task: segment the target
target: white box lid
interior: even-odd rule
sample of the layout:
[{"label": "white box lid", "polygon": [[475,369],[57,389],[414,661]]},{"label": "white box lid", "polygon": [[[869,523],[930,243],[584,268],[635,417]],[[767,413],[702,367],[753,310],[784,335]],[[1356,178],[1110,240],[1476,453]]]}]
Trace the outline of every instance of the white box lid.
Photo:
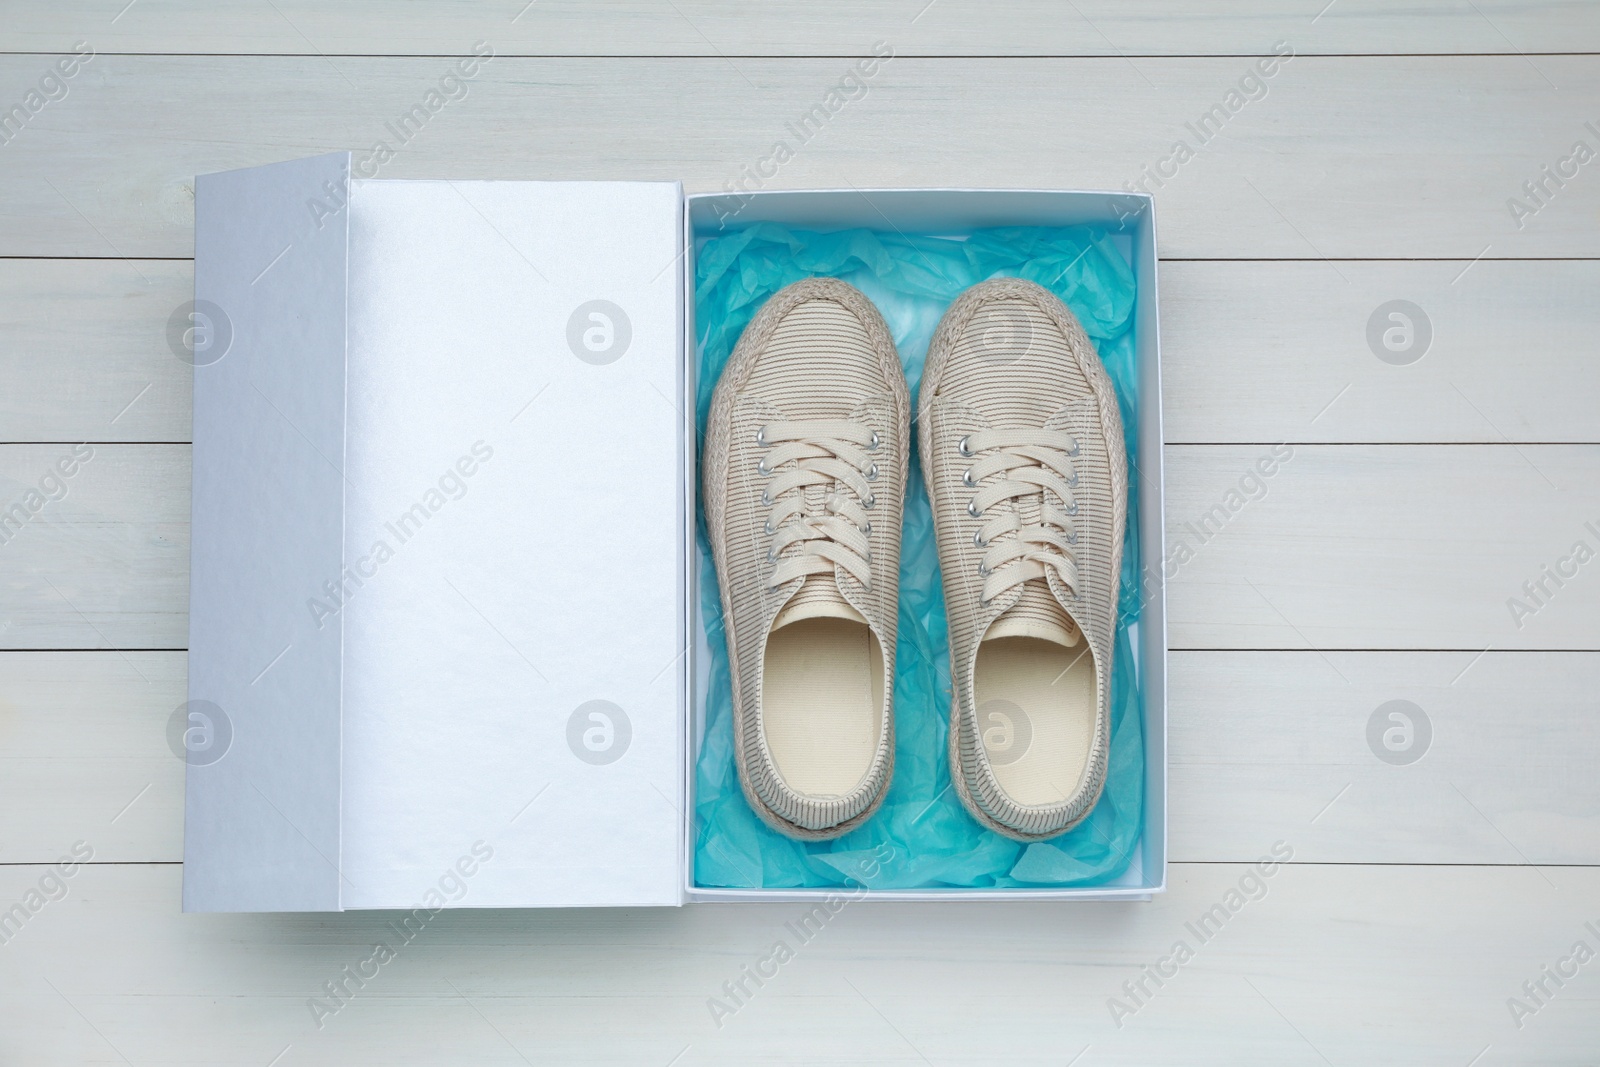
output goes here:
[{"label": "white box lid", "polygon": [[219,706],[233,737],[222,759],[191,753],[186,814],[186,910],[312,910],[416,906],[565,906],[680,903],[682,888],[685,511],[682,416],[681,191],[677,183],[352,181],[346,154],[204,177],[197,184],[196,302],[232,326],[227,353],[196,370],[190,699]]}]

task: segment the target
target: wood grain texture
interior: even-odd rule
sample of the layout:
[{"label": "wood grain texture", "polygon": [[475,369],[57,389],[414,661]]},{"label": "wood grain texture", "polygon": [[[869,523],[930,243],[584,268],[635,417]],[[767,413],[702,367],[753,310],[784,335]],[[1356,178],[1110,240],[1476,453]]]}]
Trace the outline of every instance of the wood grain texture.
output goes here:
[{"label": "wood grain texture", "polygon": [[184,764],[168,745],[168,721],[186,698],[186,655],[181,652],[106,652],[0,653],[0,810],[11,814],[0,841],[0,863],[49,863],[77,839],[92,841],[100,862],[180,861],[182,857]]},{"label": "wood grain texture", "polygon": [[[1176,861],[1247,859],[1263,840],[1292,839],[1302,861],[1342,863],[1600,863],[1600,785],[1592,770],[1600,759],[1600,657],[1592,653],[1329,653],[1326,662],[1314,652],[1175,652],[1169,662],[1169,846]],[[1413,763],[1396,765],[1380,759],[1369,742],[1369,724],[1376,716],[1384,729],[1407,726],[1379,709],[1399,699],[1421,710],[1404,709],[1413,731],[1390,739]]]},{"label": "wood grain texture", "polygon": [[[1600,649],[1600,446],[1293,446],[1293,457],[1264,479],[1257,464],[1274,458],[1265,447],[1170,446],[1166,449],[1167,507],[1169,640],[1172,648],[1329,649]],[[1560,585],[1544,577],[1545,566],[1572,572]],[[1588,563],[1574,559],[1578,542],[1587,544]],[[1528,593],[1523,583],[1542,581],[1543,592]],[[1524,603],[1525,612],[1510,608],[1513,597]],[[1323,676],[1337,684],[1336,669]]]},{"label": "wood grain texture", "polygon": [[189,490],[189,448],[185,445],[100,445],[58,489],[50,482],[57,464],[74,456],[72,446],[60,445],[0,445],[0,499],[8,517],[16,506],[25,509],[26,521],[0,523],[0,598],[0,644],[24,648],[182,648],[187,647]]},{"label": "wood grain texture", "polygon": [[[1171,176],[1156,186],[1161,254],[1181,258],[1593,257],[1600,244],[1600,179],[1583,168],[1519,229],[1506,204],[1547,165],[1557,165],[1600,119],[1600,57],[1495,57],[1295,58],[1264,84],[1268,92],[1202,138],[1189,128],[1213,107],[1222,109],[1256,62],[1244,58],[1172,59],[1146,74],[1124,62],[1086,59],[892,60],[803,144],[788,127],[824,99],[851,68],[846,60],[493,59],[459,100],[444,104],[404,143],[387,126],[438,88],[454,62],[441,58],[103,57],[82,67],[65,99],[45,107],[5,148],[0,193],[8,214],[0,255],[182,257],[192,254],[192,176],[349,147],[366,159],[380,140],[398,151],[377,173],[385,177],[681,179],[691,191],[724,189],[786,139],[794,155],[768,183],[775,187],[955,186],[1121,188],[1162,165]],[[0,56],[0,100],[19,99],[48,71],[43,56]],[[1179,138],[1195,143],[1187,163],[1171,162]],[[1336,263],[1327,267],[1328,286],[1344,285]]]},{"label": "wood grain texture", "polygon": [[190,262],[98,260],[0,260],[0,377],[7,385],[0,397],[0,440],[15,442],[188,441],[193,369],[174,354],[166,337],[169,317],[193,296],[193,270]]},{"label": "wood grain texture", "polygon": [[[1323,263],[1177,261],[1161,266],[1165,433],[1176,442],[1600,442],[1600,363],[1591,354],[1600,331],[1600,306],[1587,297],[1600,286],[1600,263],[1587,261],[1517,262],[1341,262],[1342,284]],[[187,262],[105,260],[0,260],[0,379],[13,384],[0,399],[0,441],[187,441],[190,431],[191,371],[171,351],[166,330],[171,313],[192,296],[192,266]],[[1433,337],[1425,357],[1405,367],[1379,361],[1367,342],[1367,323],[1381,304],[1407,298],[1427,313]]]},{"label": "wood grain texture", "polygon": [[372,0],[326,5],[307,0],[213,3],[196,0],[144,0],[124,10],[125,0],[75,0],[31,9],[17,3],[0,30],[0,51],[61,51],[86,38],[102,52],[425,55],[461,54],[477,39],[491,40],[502,54],[563,55],[807,56],[863,54],[875,39],[893,40],[907,55],[1135,55],[1260,54],[1284,36],[1304,38],[1307,53],[1564,52],[1600,50],[1600,22],[1592,6],[1572,0],[1535,2],[1420,0],[1398,8],[1381,0],[1341,0],[1336,5],[1176,0],[1080,0],[1067,6],[1040,0],[824,0],[789,9],[724,0],[623,0],[603,5],[557,0],[433,0],[395,5]]},{"label": "wood grain texture", "polygon": [[[1313,653],[1177,652],[1169,665],[1170,853],[1176,862],[1247,862],[1257,857],[1264,841],[1292,840],[1302,861],[1332,863],[1600,864],[1600,784],[1591,773],[1600,753],[1600,656],[1588,653],[1451,653],[1332,653],[1337,675]],[[0,652],[0,809],[15,814],[0,842],[0,863],[48,863],[75,840],[92,841],[98,862],[177,862],[182,856],[183,766],[168,746],[168,722],[186,697],[183,652]],[[1367,740],[1368,721],[1379,706],[1400,698],[1417,704],[1432,727],[1416,763],[1399,767],[1377,759]]]},{"label": "wood grain texture", "polygon": [[[1593,950],[1600,872],[1590,868],[1344,867],[1290,863],[1261,880],[1247,866],[1175,865],[1170,892],[1150,904],[846,906],[805,943],[789,931],[807,909],[792,904],[623,911],[445,912],[429,923],[318,1029],[308,1002],[393,935],[383,913],[312,916],[179,915],[179,867],[94,865],[75,874],[65,899],[45,905],[0,952],[0,1055],[9,1063],[261,1064],[438,1063],[737,1064],[802,1061],[808,1064],[1110,1064],[1465,1064],[1488,1048],[1480,1063],[1589,1064],[1600,1005],[1588,964],[1518,1029],[1505,1002],[1584,939]],[[782,940],[794,957],[718,1026],[707,1005]],[[1115,1024],[1109,1002],[1135,1003],[1124,990],[1182,941],[1193,956]],[[0,867],[0,902],[16,901],[39,882],[42,867]],[[1219,905],[1228,916],[1203,943],[1188,927]]]},{"label": "wood grain texture", "polygon": [[[1600,289],[1600,262],[1483,262],[1340,262],[1337,276],[1326,263],[1173,262],[1161,265],[1164,428],[1168,442],[1600,442],[1600,363],[1594,356],[1600,332],[1600,307],[1589,296]],[[1398,325],[1379,310],[1397,299],[1421,307],[1432,343],[1413,335],[1411,350],[1390,357],[1416,361],[1398,366],[1378,358],[1368,339],[1369,322],[1376,316],[1384,327]]]}]

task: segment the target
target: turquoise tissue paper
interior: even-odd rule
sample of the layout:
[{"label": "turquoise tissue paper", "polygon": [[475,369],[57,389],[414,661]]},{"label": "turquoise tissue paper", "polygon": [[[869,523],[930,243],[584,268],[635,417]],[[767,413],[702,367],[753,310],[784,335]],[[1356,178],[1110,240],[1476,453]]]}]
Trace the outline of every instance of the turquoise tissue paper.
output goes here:
[{"label": "turquoise tissue paper", "polygon": [[[719,592],[701,510],[697,516],[702,608],[711,655],[704,738],[695,769],[695,879],[698,886],[754,888],[837,887],[884,889],[1058,887],[1102,884],[1126,870],[1138,839],[1142,818],[1144,760],[1140,695],[1129,631],[1140,613],[1137,499],[1130,495],[1113,666],[1109,768],[1105,791],[1090,817],[1071,831],[1044,842],[1022,844],[983,828],[964,809],[950,783],[946,744],[950,696],[947,633],[931,516],[913,443],[903,534],[897,662],[894,684],[896,763],[889,792],[877,815],[845,836],[828,842],[796,842],[768,828],[749,808],[739,787],[733,749],[731,690]],[[706,241],[698,257],[695,297],[699,352],[697,426],[702,442],[712,393],[742,330],[770,295],[794,281],[813,276],[839,277],[863,291],[880,309],[895,339],[915,400],[927,346],[943,312],[962,291],[982,280],[1005,275],[1035,281],[1063,299],[1088,332],[1117,390],[1130,464],[1136,471],[1137,396],[1133,336],[1136,278],[1114,239],[1096,227],[988,229],[973,232],[964,239],[857,230],[817,234],[762,222]]]}]

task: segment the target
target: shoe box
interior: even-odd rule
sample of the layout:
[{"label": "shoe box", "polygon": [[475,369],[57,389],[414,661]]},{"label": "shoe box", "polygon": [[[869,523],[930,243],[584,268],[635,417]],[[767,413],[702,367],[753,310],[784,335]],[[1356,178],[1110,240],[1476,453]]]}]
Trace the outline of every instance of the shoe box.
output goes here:
[{"label": "shoe box", "polygon": [[1111,885],[1017,890],[935,889],[866,892],[878,900],[1146,899],[1165,888],[1166,802],[1162,451],[1154,216],[1148,196],[1056,190],[858,189],[687,195],[676,182],[439,181],[353,178],[347,152],[198,177],[196,184],[195,301],[180,312],[195,367],[188,704],[175,719],[186,762],[183,910],[202,912],[676,905],[702,901],[821,900],[839,890],[710,889],[693,883],[694,776],[708,676],[696,535],[694,256],[708,239],[763,221],[816,230],[866,228],[951,236],[990,226],[1103,224],[1116,230],[1138,279],[1136,339],[1140,386],[1136,488],[1146,596],[1135,638],[1146,750],[1144,824],[1131,868]]}]

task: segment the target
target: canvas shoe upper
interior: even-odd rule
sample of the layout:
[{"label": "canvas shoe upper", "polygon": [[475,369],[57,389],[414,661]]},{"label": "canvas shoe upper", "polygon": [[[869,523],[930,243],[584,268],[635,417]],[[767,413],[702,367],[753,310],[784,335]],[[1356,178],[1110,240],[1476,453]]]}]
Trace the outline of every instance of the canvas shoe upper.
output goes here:
[{"label": "canvas shoe upper", "polygon": [[721,593],[732,678],[736,759],[742,788],[751,806],[770,826],[792,837],[817,839],[838,836],[869,818],[884,796],[892,771],[894,742],[892,707],[902,509],[909,454],[909,395],[893,341],[879,313],[859,291],[835,279],[809,279],[775,293],[746,328],[715,389],[703,458],[705,514]]},{"label": "canvas shoe upper", "polygon": [[1111,666],[1127,497],[1127,465],[1115,390],[1081,326],[1060,299],[1032,282],[999,278],[971,288],[948,309],[930,345],[919,403],[920,453],[934,518],[949,630],[953,690],[949,742],[952,781],[968,810],[984,825],[1017,840],[1038,840],[1063,832],[1085,818],[1101,794],[1107,768]]}]

